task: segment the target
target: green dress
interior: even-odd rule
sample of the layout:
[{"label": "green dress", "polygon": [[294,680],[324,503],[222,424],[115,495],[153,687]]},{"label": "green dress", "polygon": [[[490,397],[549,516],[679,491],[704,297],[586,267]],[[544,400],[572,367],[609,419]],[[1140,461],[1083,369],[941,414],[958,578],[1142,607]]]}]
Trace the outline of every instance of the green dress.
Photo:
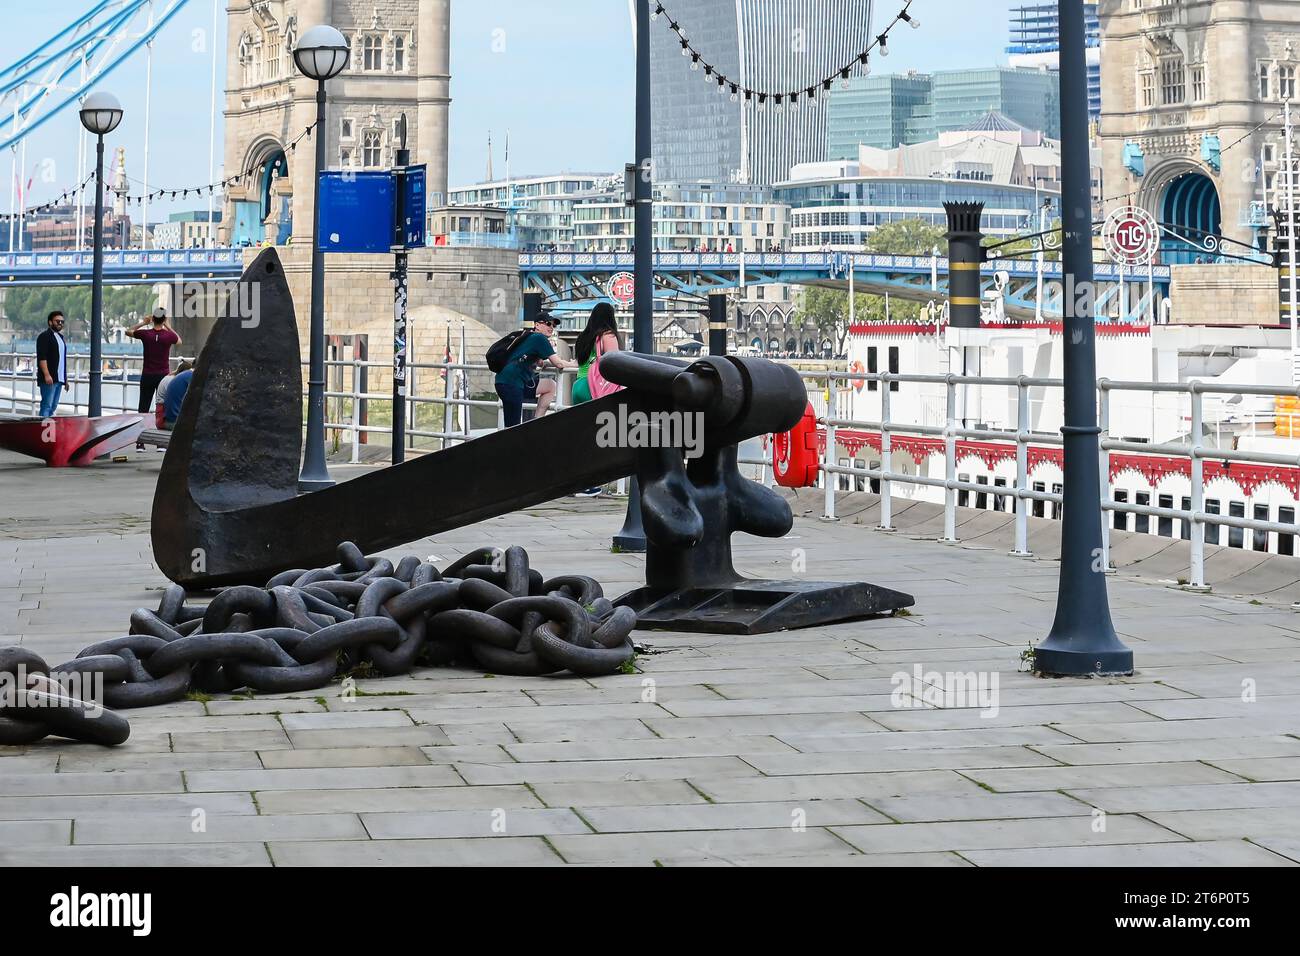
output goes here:
[{"label": "green dress", "polygon": [[596,357],[596,349],[594,349],[577,371],[572,389],[571,400],[573,405],[590,401],[592,397],[589,386],[588,375],[589,370]]}]

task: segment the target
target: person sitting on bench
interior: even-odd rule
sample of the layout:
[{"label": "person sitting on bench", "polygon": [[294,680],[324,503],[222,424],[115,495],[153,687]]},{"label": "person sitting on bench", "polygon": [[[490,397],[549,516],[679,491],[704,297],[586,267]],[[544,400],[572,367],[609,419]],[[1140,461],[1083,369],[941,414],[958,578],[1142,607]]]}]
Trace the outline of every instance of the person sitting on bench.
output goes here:
[{"label": "person sitting on bench", "polygon": [[167,385],[163,400],[164,414],[163,430],[169,431],[173,430],[191,381],[193,374],[192,368],[186,368],[176,374]]}]

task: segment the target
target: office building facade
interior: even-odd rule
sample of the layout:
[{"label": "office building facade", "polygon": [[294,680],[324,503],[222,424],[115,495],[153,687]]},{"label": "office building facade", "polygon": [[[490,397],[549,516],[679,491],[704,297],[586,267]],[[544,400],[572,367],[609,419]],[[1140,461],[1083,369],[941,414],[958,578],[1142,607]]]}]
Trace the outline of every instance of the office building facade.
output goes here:
[{"label": "office building facade", "polygon": [[833,90],[829,102],[827,139],[829,160],[856,159],[859,144],[888,150],[910,140],[909,126],[928,111],[931,92],[931,77],[912,73],[904,75],[887,75],[860,77],[851,81],[848,89]]},{"label": "office building facade", "polygon": [[454,188],[449,191],[449,205],[488,207],[507,210],[507,232],[512,233],[520,248],[526,251],[572,251],[574,247],[574,205],[578,200],[605,194],[618,187],[621,197],[622,177],[611,174],[589,173],[561,173],[554,175],[501,180]]},{"label": "office building facade", "polygon": [[[787,177],[794,164],[825,159],[827,104],[821,87],[812,103],[802,98],[797,106],[763,106],[721,89],[684,55],[679,41],[662,17],[651,23],[653,148],[657,179],[666,182],[734,182],[767,185]],[[670,9],[682,30],[713,67],[745,87],[774,93],[805,89],[854,60],[871,43],[872,1],[866,0],[677,0]]]},{"label": "office building facade", "polygon": [[859,144],[886,150],[936,139],[940,134],[965,129],[992,110],[1025,127],[1058,139],[1060,90],[1059,75],[1042,68],[994,68],[942,71],[931,74],[855,77],[847,85],[834,84],[828,99],[828,160],[854,160]]},{"label": "office building facade", "polygon": [[183,249],[209,247],[216,243],[221,217],[220,211],[214,211],[210,219],[207,210],[193,210],[171,214],[166,221],[156,223],[152,228],[152,244],[154,248],[173,249]]},{"label": "office building facade", "polygon": [[[773,199],[771,188],[737,184],[664,184],[654,186],[654,248],[664,252],[763,252],[785,247],[789,234],[788,208]],[[578,252],[627,252],[633,249],[633,207],[624,204],[621,186],[616,190],[577,201],[574,206],[574,250]]]}]

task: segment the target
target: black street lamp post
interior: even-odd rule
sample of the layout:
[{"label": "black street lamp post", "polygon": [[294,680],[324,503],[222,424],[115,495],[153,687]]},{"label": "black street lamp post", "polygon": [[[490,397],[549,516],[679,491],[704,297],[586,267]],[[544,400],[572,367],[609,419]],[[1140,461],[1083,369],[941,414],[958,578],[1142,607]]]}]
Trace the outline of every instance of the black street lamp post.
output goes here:
[{"label": "black street lamp post", "polygon": [[340,73],[348,63],[350,53],[345,37],[337,30],[323,23],[304,32],[294,52],[295,65],[307,78],[317,80],[315,142],[315,166],[313,176],[313,209],[311,295],[307,427],[303,463],[299,481],[300,491],[320,490],[333,484],[326,467],[324,421],[325,362],[324,299],[324,256],[319,244],[320,206],[320,174],[326,163],[326,81]]},{"label": "black street lamp post", "polygon": [[1060,41],[1063,267],[1067,295],[1063,297],[1064,424],[1062,428],[1064,451],[1062,541],[1056,617],[1049,635],[1035,649],[1034,670],[1050,675],[1075,676],[1127,674],[1133,671],[1133,652],[1118,639],[1111,619],[1101,544],[1099,437],[1096,412],[1095,331],[1090,292],[1093,288],[1092,225],[1083,0],[1058,0]]},{"label": "black street lamp post", "polygon": [[[636,98],[635,141],[636,161],[634,181],[634,282],[633,343],[635,351],[649,354],[654,352],[653,311],[654,282],[653,263],[653,173],[651,127],[651,109],[650,0],[636,0]],[[638,484],[634,476],[629,483],[628,507],[624,525],[614,537],[613,543],[620,551],[643,552],[647,549],[642,520]]]},{"label": "black street lamp post", "polygon": [[92,292],[90,323],[90,354],[88,416],[95,417],[102,415],[102,383],[103,295],[104,137],[117,128],[123,118],[123,111],[117,99],[111,94],[102,91],[90,94],[83,101],[80,111],[80,119],[83,126],[96,137],[95,210],[94,214]]}]

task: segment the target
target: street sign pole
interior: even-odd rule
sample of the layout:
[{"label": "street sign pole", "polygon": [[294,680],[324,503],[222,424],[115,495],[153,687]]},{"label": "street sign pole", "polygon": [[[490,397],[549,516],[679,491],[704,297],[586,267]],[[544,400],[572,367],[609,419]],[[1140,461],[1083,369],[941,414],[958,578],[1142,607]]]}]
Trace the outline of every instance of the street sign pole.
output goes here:
[{"label": "street sign pole", "polygon": [[[654,305],[653,248],[653,175],[651,113],[650,0],[635,0],[636,45],[635,178],[633,185],[634,217],[634,272],[635,296],[633,318],[633,349],[651,355],[654,351],[653,309]],[[642,553],[646,551],[646,536],[642,520],[639,485],[634,475],[629,484],[629,496],[624,525],[613,537],[613,547],[621,551]]]},{"label": "street sign pole", "polygon": [[407,354],[408,256],[406,242],[405,178],[411,155],[406,146],[406,118],[404,113],[399,122],[400,145],[395,154],[393,246],[395,265],[393,274],[394,286],[394,350],[391,464],[403,463],[406,437],[406,376]]}]

